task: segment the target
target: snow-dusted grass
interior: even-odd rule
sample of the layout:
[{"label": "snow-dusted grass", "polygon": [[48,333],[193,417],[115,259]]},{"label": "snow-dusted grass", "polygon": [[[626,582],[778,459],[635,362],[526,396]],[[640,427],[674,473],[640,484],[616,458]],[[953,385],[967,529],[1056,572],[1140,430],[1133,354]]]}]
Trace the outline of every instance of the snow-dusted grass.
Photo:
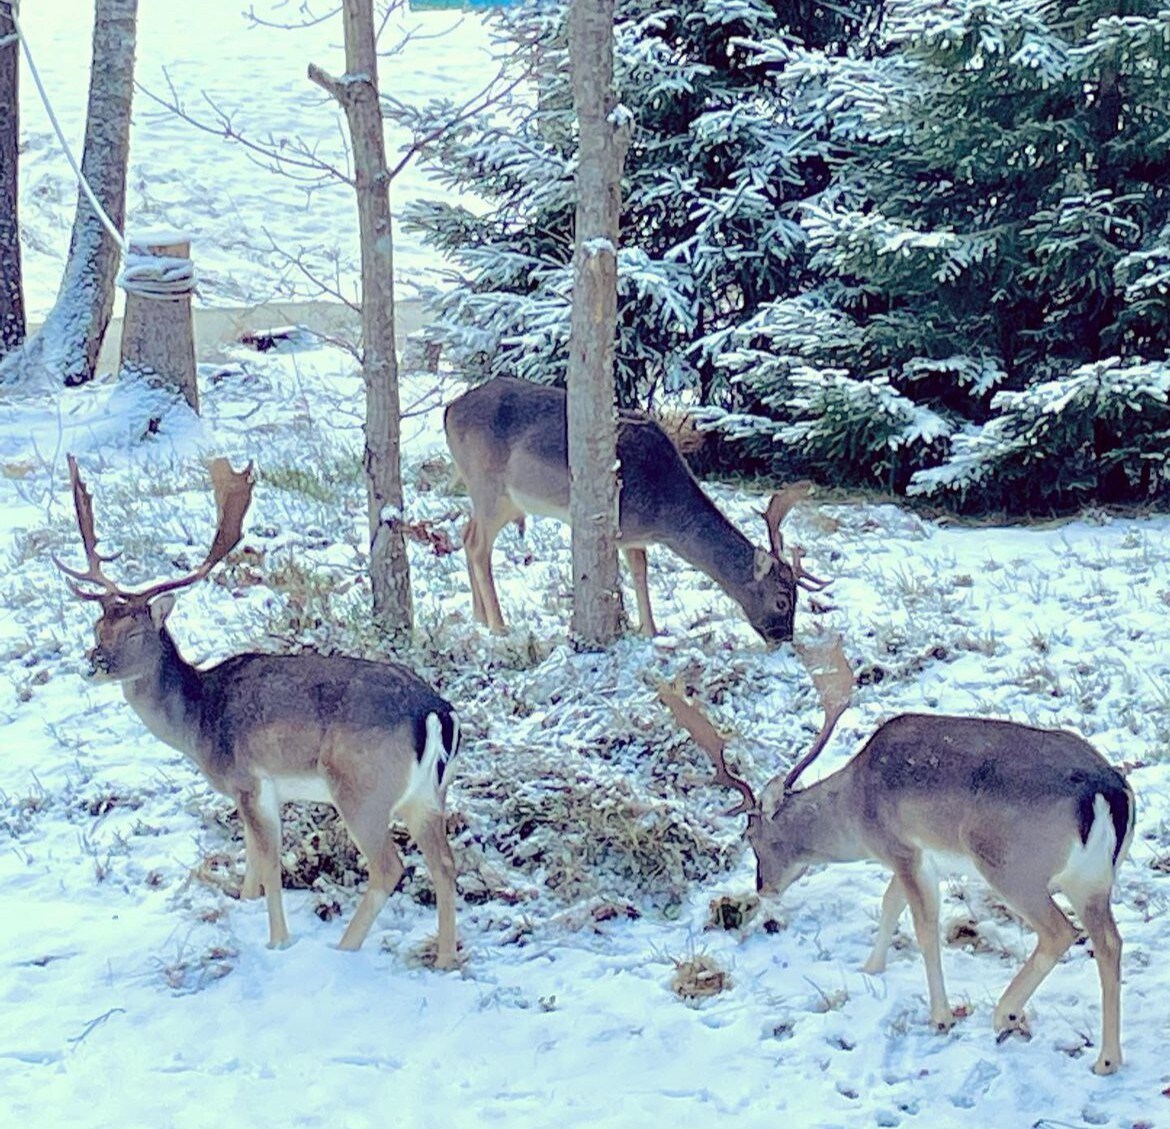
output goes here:
[{"label": "snow-dusted grass", "polygon": [[[70,596],[49,554],[79,562],[63,453],[77,453],[96,498],[98,527],[126,583],[182,572],[203,556],[213,521],[202,456],[256,460],[259,481],[243,547],[207,582],[182,595],[172,623],[188,658],[210,662],[242,649],[305,646],[385,654],[367,619],[360,381],[342,350],[302,348],[202,370],[202,421],[143,386],[105,381],[55,397],[0,402],[0,1049],[0,1096],[11,1123],[86,1127],[275,1124],[284,1126],[695,1125],[727,1114],[750,1126],[1133,1126],[1167,1121],[1170,950],[1170,657],[1168,646],[1170,518],[1096,515],[1043,527],[981,528],[930,523],[894,506],[815,501],[799,506],[787,528],[834,587],[798,614],[802,636],[822,625],[841,632],[861,685],[816,773],[832,770],[883,719],[905,709],[980,713],[1077,729],[1133,774],[1139,828],[1118,885],[1116,911],[1124,939],[1123,1072],[1101,1080],[1088,1071],[1100,1022],[1097,976],[1086,946],[1075,946],[1034,998],[1032,1042],[994,1043],[990,1010],[1033,940],[974,880],[946,884],[944,962],[952,1001],[970,1013],[948,1037],[930,1035],[923,968],[905,920],[886,975],[863,975],[885,876],[867,864],[820,870],[731,930],[708,928],[713,903],[741,907],[754,870],[703,759],[655,701],[656,682],[681,677],[736,738],[731,754],[758,785],[809,744],[821,721],[810,682],[788,647],[766,652],[734,606],[709,581],[662,550],[652,552],[650,579],[661,639],[627,638],[606,655],[575,655],[565,644],[569,607],[567,530],[540,518],[499,538],[496,573],[511,634],[494,639],[471,621],[463,557],[411,543],[418,645],[403,657],[455,702],[466,723],[466,748],[450,795],[451,835],[460,870],[461,971],[440,976],[422,958],[435,918],[418,857],[359,955],[335,951],[364,871],[326,808],[289,809],[286,866],[293,948],[269,952],[264,907],[235,900],[243,854],[234,815],[186,762],[147,733],[115,688],[82,679],[94,611]],[[251,299],[278,290],[262,227],[290,246],[352,248],[351,201],[344,187],[306,197],[233,151],[137,103],[129,210],[140,220],[192,229],[207,300]],[[139,78],[156,87],[164,64],[194,104],[201,90],[245,108],[247,128],[285,133],[317,128],[332,146],[334,115],[303,76],[307,60],[335,65],[335,31],[244,33],[235,0],[143,7]],[[31,309],[48,309],[59,275],[75,196],[26,85],[22,212]],[[452,478],[436,406],[456,388],[409,379],[404,402],[431,406],[406,422],[407,515],[458,541],[467,500]],[[69,130],[80,137],[90,0],[54,0],[22,12],[54,91]],[[421,54],[387,60],[397,94],[473,88],[483,36],[471,21],[453,41],[417,41]],[[735,520],[762,540],[761,500],[723,486],[712,491]],[[399,245],[407,273],[431,267],[416,247]]]},{"label": "snow-dusted grass", "polygon": [[[496,573],[511,634],[495,639],[472,622],[462,556],[411,543],[419,643],[405,658],[457,703],[468,738],[450,798],[452,839],[460,869],[463,970],[442,976],[421,959],[435,919],[419,858],[360,955],[334,952],[364,870],[326,808],[290,811],[286,853],[293,949],[268,952],[263,907],[234,899],[243,861],[235,817],[181,758],[149,736],[115,689],[81,680],[93,611],[69,596],[48,555],[78,556],[61,450],[76,450],[95,494],[99,532],[123,555],[110,569],[131,583],[195,564],[211,533],[211,500],[198,458],[212,452],[256,459],[259,479],[245,542],[214,579],[183,595],[173,622],[186,654],[203,662],[246,648],[320,647],[384,654],[365,617],[364,494],[357,468],[360,382],[344,353],[326,348],[259,357],[240,350],[238,366],[205,381],[203,422],[172,408],[149,440],[135,441],[158,406],[144,393],[114,394],[108,384],[63,393],[58,402],[12,402],[0,449],[0,509],[8,542],[0,630],[0,719],[4,724],[0,817],[0,995],[8,1021],[0,1040],[10,1109],[39,1123],[181,1125],[275,1113],[287,1124],[478,1124],[627,1123],[728,1114],[762,1127],[784,1112],[800,1125],[1046,1123],[1131,1125],[1154,1117],[1164,1103],[1167,971],[1159,955],[1170,942],[1170,701],[1165,623],[1170,519],[1097,515],[1044,527],[980,528],[935,524],[889,505],[805,502],[789,519],[788,536],[806,545],[813,568],[836,578],[819,615],[802,605],[798,630],[839,629],[862,682],[818,773],[836,767],[880,720],[904,709],[986,713],[1080,730],[1131,773],[1139,799],[1138,835],[1119,881],[1117,915],[1125,939],[1124,1072],[1104,1081],[1088,1072],[1100,1020],[1096,970],[1085,946],[1076,947],[1035,997],[1032,1043],[994,1044],[990,1009],[1033,940],[974,880],[946,885],[947,987],[969,1014],[947,1038],[928,1033],[924,973],[906,921],[887,974],[862,975],[884,879],[868,864],[816,872],[734,931],[707,928],[712,899],[751,892],[753,866],[699,755],[654,700],[656,682],[680,676],[729,730],[742,768],[760,783],[808,744],[820,721],[809,679],[788,648],[765,651],[737,610],[708,580],[662,550],[652,553],[651,583],[662,639],[627,638],[606,655],[576,655],[564,643],[569,614],[567,530],[541,518],[500,537]],[[457,538],[467,503],[449,471],[437,409],[408,421],[409,516]],[[760,500],[722,486],[712,490],[739,524],[761,533]],[[406,399],[427,393],[412,377]]]}]

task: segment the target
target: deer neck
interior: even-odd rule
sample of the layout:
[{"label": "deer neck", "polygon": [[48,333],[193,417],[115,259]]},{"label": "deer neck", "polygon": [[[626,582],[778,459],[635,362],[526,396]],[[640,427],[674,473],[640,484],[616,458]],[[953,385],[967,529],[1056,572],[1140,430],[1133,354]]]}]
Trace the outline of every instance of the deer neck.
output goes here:
[{"label": "deer neck", "polygon": [[199,671],[183,658],[165,627],[160,630],[158,661],[139,677],[125,680],[122,685],[125,698],[154,736],[174,748],[198,760],[198,738],[202,713],[202,677]]},{"label": "deer neck", "polygon": [[730,596],[739,602],[741,592],[754,577],[755,547],[719,510],[696,484],[694,504],[686,509],[675,526],[663,537],[663,542],[679,556],[709,576]]},{"label": "deer neck", "polygon": [[797,847],[808,862],[850,862],[872,857],[858,834],[855,797],[847,779],[839,772],[790,794],[781,803],[769,823],[769,834]]}]

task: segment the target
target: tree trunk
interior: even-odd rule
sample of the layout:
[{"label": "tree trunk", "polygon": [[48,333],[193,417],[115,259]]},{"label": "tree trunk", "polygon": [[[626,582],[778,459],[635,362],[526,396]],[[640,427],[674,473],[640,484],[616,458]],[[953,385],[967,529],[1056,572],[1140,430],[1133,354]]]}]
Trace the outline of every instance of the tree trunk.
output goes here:
[{"label": "tree trunk", "polygon": [[413,622],[411,584],[404,535],[404,505],[400,466],[400,406],[394,332],[392,237],[382,116],[378,94],[376,45],[372,0],[342,0],[347,75],[339,81],[312,65],[308,75],[338,101],[346,113],[352,148],[361,244],[362,367],[366,393],[365,450],[370,541],[370,568],[374,619],[378,626],[396,638],[410,634]]},{"label": "tree trunk", "polygon": [[579,125],[574,279],[567,379],[568,445],[570,476],[570,522],[572,533],[573,602],[572,631],[581,645],[603,648],[616,638],[624,623],[617,563],[619,485],[616,474],[616,414],[613,376],[620,180],[630,133],[625,110],[617,106],[613,90],[613,0],[573,0],[570,16],[569,41],[574,103]]},{"label": "tree trunk", "polygon": [[22,343],[26,333],[18,217],[19,104],[19,46],[9,8],[0,5],[0,357]]},{"label": "tree trunk", "polygon": [[[68,386],[92,380],[103,340],[112,312],[120,249],[80,190],[65,271],[56,301],[39,333],[7,357],[0,378],[16,383],[54,383],[62,378]],[[120,232],[124,227],[126,178],[135,53],[137,0],[95,0],[93,43],[82,170],[95,195]]]}]

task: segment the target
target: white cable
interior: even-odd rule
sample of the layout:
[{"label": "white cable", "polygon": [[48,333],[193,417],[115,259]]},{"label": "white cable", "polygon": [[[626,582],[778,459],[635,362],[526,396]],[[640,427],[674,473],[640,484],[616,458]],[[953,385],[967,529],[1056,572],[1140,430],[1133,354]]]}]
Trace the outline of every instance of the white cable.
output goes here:
[{"label": "white cable", "polygon": [[26,58],[35,84],[58,139],[73,170],[78,183],[100,220],[119,248],[125,253],[127,246],[125,239],[97,199],[75,159],[62,130],[44,87],[29,44],[21,26],[18,15],[19,4],[9,0],[12,21]]},{"label": "white cable", "polygon": [[176,300],[191,294],[195,288],[195,274],[193,262],[189,258],[149,256],[135,250],[116,226],[97,198],[75,159],[46,92],[28,42],[18,19],[19,0],[0,0],[9,7],[16,34],[24,51],[32,76],[53,128],[80,187],[105,228],[123,254],[124,266],[118,282],[126,292],[158,300]]}]

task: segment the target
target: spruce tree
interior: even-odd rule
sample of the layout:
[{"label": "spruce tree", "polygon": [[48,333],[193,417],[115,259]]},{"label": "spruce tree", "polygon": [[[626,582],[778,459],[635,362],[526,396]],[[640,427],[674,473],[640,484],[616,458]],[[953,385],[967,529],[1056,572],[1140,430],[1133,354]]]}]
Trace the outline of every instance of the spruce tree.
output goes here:
[{"label": "spruce tree", "polygon": [[827,278],[795,299],[772,304],[740,327],[729,367],[756,399],[756,411],[725,420],[733,434],[748,436],[832,481],[888,486],[971,506],[1041,509],[1154,496],[1166,488],[1170,301],[1170,9],[1155,0],[1062,2],[957,0],[945,5],[918,2],[892,5],[885,50],[877,60],[838,67],[831,78],[838,160],[832,186],[803,214],[814,266]]},{"label": "spruce tree", "polygon": [[[878,6],[870,0],[826,4],[772,0],[683,0],[666,8],[649,0],[619,0],[615,30],[617,95],[634,114],[635,126],[624,177],[619,264],[619,327],[614,376],[622,404],[644,403],[657,389],[694,391],[700,402],[734,403],[735,393],[719,360],[733,328],[763,304],[809,285],[807,241],[799,220],[802,201],[828,186],[828,131],[794,130],[775,67],[762,57],[757,44],[781,36],[823,54],[837,54],[869,28]],[[486,211],[429,202],[411,207],[404,220],[450,256],[456,266],[448,288],[434,296],[439,317],[431,330],[449,359],[475,377],[506,373],[545,382],[563,381],[569,320],[575,141],[566,56],[564,3],[543,3],[499,19],[501,57],[533,68],[537,105],[516,105],[509,113],[468,121],[425,154],[437,178],[486,202]],[[420,113],[392,110],[419,134],[446,109],[436,105]]]}]

